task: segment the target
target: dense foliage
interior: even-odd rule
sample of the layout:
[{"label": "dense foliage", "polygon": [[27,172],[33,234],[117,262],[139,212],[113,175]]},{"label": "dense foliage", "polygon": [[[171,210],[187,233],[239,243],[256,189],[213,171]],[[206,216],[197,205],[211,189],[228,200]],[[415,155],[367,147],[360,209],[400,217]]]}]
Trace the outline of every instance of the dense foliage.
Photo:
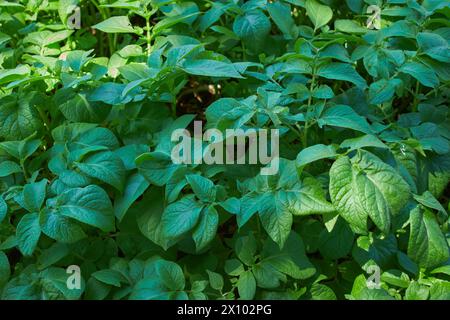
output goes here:
[{"label": "dense foliage", "polygon": [[[0,291],[1,299],[446,299],[450,299],[449,220],[448,216],[450,167],[449,92],[450,68],[450,2],[445,0],[295,0],[272,1],[60,0],[1,1],[0,6]],[[280,167],[277,175],[260,175],[260,165],[177,164],[171,161],[171,133],[178,128],[192,129],[193,119],[203,121],[204,128],[280,129]],[[67,287],[67,266],[80,266],[82,277],[80,290]],[[368,287],[367,280],[379,267],[381,287]],[[80,29],[71,25],[78,9]]]}]

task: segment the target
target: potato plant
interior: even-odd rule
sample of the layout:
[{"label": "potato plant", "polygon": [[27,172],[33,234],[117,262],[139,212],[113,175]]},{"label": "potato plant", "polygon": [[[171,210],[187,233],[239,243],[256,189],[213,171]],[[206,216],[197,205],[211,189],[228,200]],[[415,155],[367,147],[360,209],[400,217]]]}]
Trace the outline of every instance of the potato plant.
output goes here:
[{"label": "potato plant", "polygon": [[[0,299],[232,299],[388,299],[407,300],[450,299],[449,221],[450,139],[449,89],[450,73],[450,0],[198,0],[192,1],[170,0],[0,0]],[[261,175],[263,163],[176,163],[171,156],[176,143],[171,136],[179,128],[192,133],[194,122],[223,134],[230,129],[279,131],[279,166],[275,174]],[[243,144],[249,153],[249,141]]]}]

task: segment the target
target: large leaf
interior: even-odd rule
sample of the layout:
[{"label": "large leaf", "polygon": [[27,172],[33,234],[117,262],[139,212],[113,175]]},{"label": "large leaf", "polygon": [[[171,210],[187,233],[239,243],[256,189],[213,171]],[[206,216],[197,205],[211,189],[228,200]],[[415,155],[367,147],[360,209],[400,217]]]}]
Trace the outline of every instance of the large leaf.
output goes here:
[{"label": "large leaf", "polygon": [[422,32],[417,35],[417,41],[419,46],[421,50],[434,59],[443,62],[450,63],[450,50],[448,42],[444,38],[439,35],[435,33],[426,32]]},{"label": "large leaf", "polygon": [[377,227],[386,234],[389,234],[392,216],[398,213],[406,203],[410,196],[410,189],[408,185],[398,173],[391,167],[369,152],[360,150],[356,156],[351,159],[346,156],[344,156],[335,161],[330,170],[330,192],[331,198],[339,213],[351,226],[354,231],[360,233],[367,233],[367,218],[370,217]]},{"label": "large leaf", "polygon": [[39,239],[41,233],[41,229],[39,223],[39,217],[38,213],[29,213],[22,217],[17,227],[16,234],[19,248],[21,252],[25,255],[32,255],[35,249]]},{"label": "large leaf", "polygon": [[107,151],[103,152],[100,152],[93,155],[87,157],[81,162],[77,162],[76,165],[80,170],[80,171],[89,176],[100,180],[114,187],[118,190],[122,192],[124,188],[125,180],[125,168],[121,160],[114,153]]},{"label": "large leaf", "polygon": [[369,134],[373,133],[372,129],[365,118],[357,114],[351,107],[344,105],[338,105],[325,109],[318,121],[319,126],[327,125],[340,127],[347,128],[363,132]]},{"label": "large leaf", "polygon": [[317,74],[318,75],[327,79],[340,80],[351,82],[360,88],[365,88],[367,85],[365,79],[361,77],[358,73],[350,64],[337,62],[333,62],[324,65],[318,69]]},{"label": "large leaf", "polygon": [[86,237],[86,235],[82,228],[77,222],[55,210],[43,210],[40,215],[40,223],[42,232],[49,237],[63,243],[74,243]]},{"label": "large leaf", "polygon": [[203,76],[216,77],[239,78],[243,78],[236,69],[233,64],[215,60],[199,59],[197,60],[188,60],[184,62],[182,67],[184,71],[190,74]]},{"label": "large leaf", "polygon": [[106,232],[115,231],[114,214],[113,207],[107,194],[103,189],[95,185],[91,185],[86,187],[70,189],[58,196],[57,203],[58,207],[57,208],[59,213],[67,217],[69,217],[84,223],[98,228]]},{"label": "large leaf", "polygon": [[433,214],[420,206],[416,206],[410,213],[410,236],[408,244],[408,255],[422,267],[427,268],[432,268],[437,266],[446,261],[449,257],[449,247],[445,238]]},{"label": "large leaf", "polygon": [[246,43],[250,46],[258,48],[264,43],[264,40],[269,33],[271,28],[271,24],[269,19],[259,10],[254,10],[245,13],[245,14],[237,17],[234,21],[233,25],[233,29],[234,33]]},{"label": "large leaf", "polygon": [[27,98],[13,95],[6,96],[0,99],[0,137],[10,140],[20,140],[29,136],[34,132],[40,130],[43,126],[39,113],[33,101],[35,96],[33,93],[29,93]]},{"label": "large leaf", "polygon": [[148,273],[149,276],[142,279],[135,285],[131,294],[130,299],[143,300],[156,300],[181,299],[186,299],[187,297],[183,291],[185,286],[185,281],[182,269],[174,262],[166,261],[161,259],[154,262],[147,268],[150,269]]},{"label": "large leaf", "polygon": [[199,219],[202,210],[202,206],[198,203],[191,197],[187,196],[178,201],[169,205],[165,210],[162,217],[162,224],[164,235],[169,239],[178,237],[186,233],[192,229],[197,223]]},{"label": "large leaf", "polygon": [[125,185],[124,193],[115,198],[114,207],[115,215],[119,221],[122,220],[130,206],[143,194],[150,184],[140,173],[136,173],[127,178]]},{"label": "large leaf", "polygon": [[423,64],[418,62],[412,61],[414,62],[408,62],[401,67],[400,70],[402,72],[410,75],[419,81],[422,85],[433,88],[439,85],[439,80],[435,74],[434,70]]},{"label": "large leaf", "polygon": [[325,194],[316,180],[312,178],[307,178],[302,181],[299,179],[296,167],[294,161],[288,161],[281,158],[279,173],[274,176],[257,176],[256,178],[248,180],[249,188],[250,192],[240,199],[240,211],[237,218],[239,226],[242,226],[258,211],[263,226],[272,239],[282,248],[284,243],[288,237],[292,226],[293,216],[327,213],[333,212],[335,210],[333,206],[326,201]]}]

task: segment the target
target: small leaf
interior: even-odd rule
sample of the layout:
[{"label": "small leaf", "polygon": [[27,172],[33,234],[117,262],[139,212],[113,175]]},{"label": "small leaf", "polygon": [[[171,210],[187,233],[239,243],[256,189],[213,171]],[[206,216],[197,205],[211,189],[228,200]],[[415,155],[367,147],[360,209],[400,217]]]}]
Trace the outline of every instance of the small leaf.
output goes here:
[{"label": "small leaf", "polygon": [[313,23],[315,28],[314,29],[316,30],[325,25],[332,19],[333,13],[330,7],[323,5],[318,2],[314,0],[306,0],[306,2],[305,6],[308,16]]},{"label": "small leaf", "polygon": [[331,146],[332,145],[327,146],[322,144],[316,144],[318,145],[311,146],[304,149],[297,155],[297,166],[301,167],[309,163],[326,158],[333,158],[337,155],[336,152],[335,147]]},{"label": "small leaf", "polygon": [[132,26],[127,16],[114,16],[91,27],[107,33],[135,33],[135,31]]}]

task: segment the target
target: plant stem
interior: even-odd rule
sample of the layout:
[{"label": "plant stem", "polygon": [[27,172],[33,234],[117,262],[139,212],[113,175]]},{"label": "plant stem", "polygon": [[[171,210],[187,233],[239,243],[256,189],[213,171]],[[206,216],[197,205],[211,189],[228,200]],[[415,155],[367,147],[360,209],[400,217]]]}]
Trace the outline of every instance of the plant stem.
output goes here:
[{"label": "plant stem", "polygon": [[50,132],[50,121],[46,114],[45,113],[41,108],[36,106],[36,110],[37,109],[40,116],[48,132],[49,130]]},{"label": "plant stem", "polygon": [[150,17],[149,15],[146,19],[146,30],[147,48],[147,55],[150,55],[151,45],[151,41],[150,24]]},{"label": "plant stem", "polygon": [[[107,20],[109,15],[108,14],[103,8],[101,8],[99,4],[96,0],[92,0],[92,2],[99,12],[103,20]],[[110,34],[107,34],[108,43],[110,56],[111,55],[113,54],[114,50],[114,44],[113,42]]]},{"label": "plant stem", "polygon": [[417,106],[419,102],[418,96],[420,88],[420,84],[418,80],[416,83],[414,98],[413,106],[412,110],[413,112],[417,112]]},{"label": "plant stem", "polygon": [[313,65],[312,75],[311,84],[309,90],[310,91],[310,95],[308,99],[305,124],[303,133],[303,137],[302,142],[303,148],[307,148],[308,146],[307,136],[308,134],[308,128],[309,126],[307,118],[308,114],[310,111],[311,106],[312,102],[312,93],[314,89],[315,83],[315,60],[314,58]]},{"label": "plant stem", "polygon": [[176,118],[176,107],[177,103],[176,99],[172,102],[171,107],[172,116],[175,118]]}]

